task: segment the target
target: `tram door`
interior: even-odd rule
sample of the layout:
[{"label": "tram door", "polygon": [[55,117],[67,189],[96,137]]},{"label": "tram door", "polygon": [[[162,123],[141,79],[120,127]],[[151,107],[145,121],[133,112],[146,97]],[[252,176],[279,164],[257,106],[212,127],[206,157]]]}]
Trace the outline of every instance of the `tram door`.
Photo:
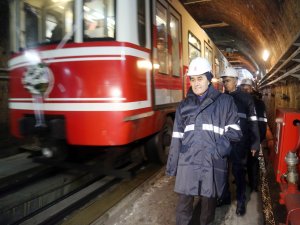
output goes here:
[{"label": "tram door", "polygon": [[181,45],[181,18],[178,12],[177,12],[171,7],[167,1],[153,1],[153,21],[154,25],[153,42],[153,55],[154,65],[158,65],[154,73],[155,105],[158,106],[168,105],[173,103],[177,103],[181,100],[183,95],[182,86],[182,59],[180,47]]}]

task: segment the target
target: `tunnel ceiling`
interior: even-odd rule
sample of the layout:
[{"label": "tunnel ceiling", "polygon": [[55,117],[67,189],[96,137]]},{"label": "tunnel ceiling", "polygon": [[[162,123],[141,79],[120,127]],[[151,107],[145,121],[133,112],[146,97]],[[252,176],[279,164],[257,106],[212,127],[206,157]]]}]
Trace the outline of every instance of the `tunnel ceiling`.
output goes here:
[{"label": "tunnel ceiling", "polygon": [[[183,5],[193,17],[196,21],[207,33],[233,66],[239,68],[247,68],[254,76],[258,69],[259,71],[258,79],[266,74],[279,62],[281,57],[285,54],[299,36],[300,26],[300,0],[198,0],[180,0]],[[266,61],[262,61],[262,53],[265,48],[270,52],[270,58]]]}]

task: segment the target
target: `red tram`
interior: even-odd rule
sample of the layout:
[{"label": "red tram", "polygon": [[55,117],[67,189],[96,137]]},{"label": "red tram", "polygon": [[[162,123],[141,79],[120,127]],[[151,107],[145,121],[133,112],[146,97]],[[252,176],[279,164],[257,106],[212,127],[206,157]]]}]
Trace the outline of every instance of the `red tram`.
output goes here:
[{"label": "red tram", "polygon": [[[9,103],[12,134],[18,137],[35,134],[37,130],[47,131],[47,140],[64,140],[70,145],[97,146],[121,146],[151,136],[150,144],[155,144],[162,162],[166,161],[168,150],[168,143],[172,130],[172,121],[177,103],[185,96],[187,85],[184,74],[191,57],[204,56],[212,63],[215,77],[214,85],[218,86],[218,78],[228,63],[226,59],[178,1],[172,0],[172,7],[167,0],[18,0],[11,0],[10,5],[11,48],[15,54],[9,61],[10,75],[10,94]],[[55,145],[45,148],[45,153],[52,156],[57,148]]]}]

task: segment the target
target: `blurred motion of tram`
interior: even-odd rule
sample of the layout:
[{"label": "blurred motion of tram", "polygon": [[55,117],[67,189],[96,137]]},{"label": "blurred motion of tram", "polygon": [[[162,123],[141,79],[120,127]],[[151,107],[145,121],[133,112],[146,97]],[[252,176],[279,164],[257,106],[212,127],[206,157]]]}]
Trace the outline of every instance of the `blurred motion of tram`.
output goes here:
[{"label": "blurred motion of tram", "polygon": [[213,85],[219,89],[219,76],[229,63],[212,41],[177,0],[172,0],[172,5],[165,0],[9,0],[11,20],[10,25],[11,48],[15,55],[9,60],[10,80],[9,107],[12,134],[18,138],[39,134],[44,154],[50,157],[59,155],[62,140],[69,145],[92,146],[123,146],[142,139],[147,141],[146,150],[149,158],[157,158],[162,164],[166,162],[171,135],[176,104],[184,97],[189,84],[184,75],[190,60],[197,56],[204,56],[212,63],[214,76]]}]

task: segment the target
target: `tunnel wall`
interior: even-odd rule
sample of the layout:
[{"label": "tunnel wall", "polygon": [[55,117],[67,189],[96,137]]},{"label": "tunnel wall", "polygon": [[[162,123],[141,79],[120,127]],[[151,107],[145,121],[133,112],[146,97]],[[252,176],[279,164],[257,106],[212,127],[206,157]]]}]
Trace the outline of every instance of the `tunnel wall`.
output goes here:
[{"label": "tunnel wall", "polygon": [[289,78],[289,79],[279,82],[272,86],[268,87],[263,90],[262,89],[263,99],[264,103],[265,101],[266,107],[268,121],[268,124],[273,134],[275,133],[276,123],[275,125],[276,109],[279,108],[290,108],[300,110],[300,80],[296,78]]}]

